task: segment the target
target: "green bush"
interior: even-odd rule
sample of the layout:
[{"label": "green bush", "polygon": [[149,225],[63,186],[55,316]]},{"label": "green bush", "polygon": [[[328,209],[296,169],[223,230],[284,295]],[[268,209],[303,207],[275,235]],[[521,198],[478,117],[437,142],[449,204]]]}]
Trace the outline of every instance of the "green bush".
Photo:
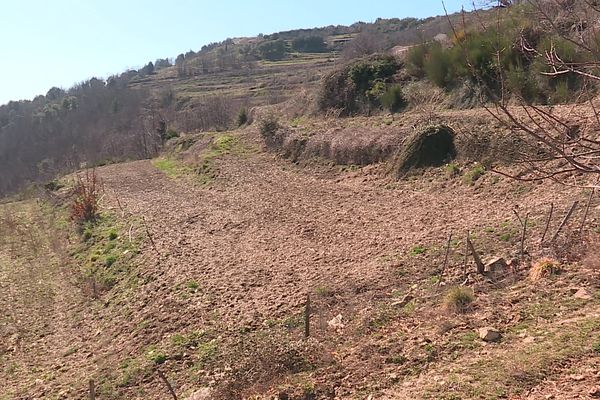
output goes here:
[{"label": "green bush", "polygon": [[340,114],[346,116],[363,112],[370,112],[373,107],[379,107],[381,98],[386,93],[386,83],[390,81],[395,73],[400,69],[400,65],[394,57],[385,55],[377,55],[359,60],[343,69],[335,71],[325,77],[318,100],[318,106],[321,111],[340,110]]},{"label": "green bush", "polygon": [[279,122],[273,115],[269,115],[260,121],[260,132],[264,139],[269,139],[274,137],[277,132],[280,128]]},{"label": "green bush", "polygon": [[399,85],[393,85],[387,89],[380,99],[381,104],[384,108],[392,113],[398,112],[402,109],[407,106],[407,101],[404,96],[402,89]]},{"label": "green bush", "polygon": [[312,35],[311,36],[301,37],[295,38],[292,42],[292,48],[299,52],[311,52],[315,53],[327,51],[327,47],[324,39],[322,36]]},{"label": "green bush", "polygon": [[240,127],[248,122],[249,119],[247,109],[244,107],[240,109],[240,110],[237,117],[237,126]]},{"label": "green bush", "polygon": [[261,43],[257,48],[259,54],[261,58],[267,60],[272,61],[276,61],[281,60],[285,57],[286,53],[286,46],[284,40],[279,39]]}]

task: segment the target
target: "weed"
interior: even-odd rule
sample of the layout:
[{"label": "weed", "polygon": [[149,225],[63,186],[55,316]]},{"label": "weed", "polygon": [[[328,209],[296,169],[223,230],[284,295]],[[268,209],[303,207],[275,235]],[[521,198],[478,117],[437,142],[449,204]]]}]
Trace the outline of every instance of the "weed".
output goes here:
[{"label": "weed", "polygon": [[474,300],[474,294],[472,289],[466,287],[458,286],[460,287],[455,287],[449,290],[444,299],[443,304],[445,309],[452,312],[457,313],[462,313],[466,312],[470,308],[471,304]]},{"label": "weed", "polygon": [[507,233],[500,234],[499,239],[502,241],[507,242],[511,239],[512,235],[510,232],[505,232]]},{"label": "weed", "polygon": [[218,346],[216,340],[211,340],[211,341],[199,344],[197,350],[196,354],[198,358],[196,365],[196,367],[201,368],[208,362],[213,359],[216,355],[218,350]]},{"label": "weed", "polygon": [[329,297],[333,296],[334,292],[332,289],[326,286],[319,286],[315,289],[315,293],[319,296],[324,297]]},{"label": "weed", "polygon": [[409,252],[409,253],[411,256],[415,256],[423,254],[428,250],[423,246],[419,245],[416,246],[412,247]]},{"label": "weed", "polygon": [[191,280],[186,283],[186,286],[189,290],[194,292],[198,290],[199,289],[199,285],[197,281]]},{"label": "weed", "polygon": [[114,255],[109,255],[105,258],[105,262],[104,263],[106,267],[110,267],[117,261],[117,257]]},{"label": "weed", "polygon": [[446,171],[446,173],[450,178],[460,175],[461,170],[457,163],[450,163],[445,166]]},{"label": "weed", "polygon": [[76,223],[81,225],[87,222],[94,222],[98,216],[98,210],[101,193],[101,185],[96,173],[95,170],[86,170],[84,177],[80,176],[77,177],[78,180],[74,190],[75,196],[71,206],[71,219]]},{"label": "weed", "polygon": [[478,180],[485,174],[485,168],[481,165],[477,165],[475,166],[465,173],[464,178],[464,182],[469,185],[472,185]]},{"label": "weed", "polygon": [[116,240],[118,237],[118,233],[113,229],[109,230],[108,239],[112,241],[112,240]]},{"label": "weed", "polygon": [[163,364],[167,359],[167,355],[154,347],[150,347],[146,353],[146,356],[148,360],[156,364]]}]

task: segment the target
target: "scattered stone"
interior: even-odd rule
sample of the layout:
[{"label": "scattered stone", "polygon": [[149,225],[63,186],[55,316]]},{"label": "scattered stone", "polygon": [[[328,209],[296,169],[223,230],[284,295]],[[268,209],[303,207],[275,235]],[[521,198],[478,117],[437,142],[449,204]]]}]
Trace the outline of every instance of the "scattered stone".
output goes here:
[{"label": "scattered stone", "polygon": [[343,325],[342,318],[343,318],[341,314],[339,314],[333,318],[329,321],[328,322],[328,326],[333,329],[340,330],[344,328],[344,323]]},{"label": "scattered stone", "polygon": [[212,399],[212,394],[210,388],[203,388],[201,389],[196,391],[190,396],[185,400],[208,400]]},{"label": "scattered stone", "polygon": [[594,386],[596,387],[592,387],[588,392],[589,396],[593,397],[594,398],[600,398],[600,386]]},{"label": "scattered stone", "polygon": [[414,299],[414,296],[407,294],[401,300],[393,302],[391,305],[391,306],[395,307],[402,308],[405,306]]},{"label": "scattered stone", "polygon": [[522,342],[528,344],[534,343],[535,339],[533,336],[525,336],[527,337],[523,338]]},{"label": "scattered stone", "polygon": [[592,297],[585,288],[579,288],[574,294],[573,296],[576,298],[585,300],[589,300],[593,298]]},{"label": "scattered stone", "polygon": [[570,379],[577,382],[585,380],[585,376],[581,375],[570,375]]},{"label": "scattered stone", "polygon": [[484,271],[493,273],[494,272],[504,270],[508,267],[508,265],[505,259],[501,257],[494,257],[486,262],[484,266]]},{"label": "scattered stone", "polygon": [[479,338],[487,342],[495,342],[499,341],[501,337],[501,332],[496,329],[492,327],[484,327],[478,329]]}]

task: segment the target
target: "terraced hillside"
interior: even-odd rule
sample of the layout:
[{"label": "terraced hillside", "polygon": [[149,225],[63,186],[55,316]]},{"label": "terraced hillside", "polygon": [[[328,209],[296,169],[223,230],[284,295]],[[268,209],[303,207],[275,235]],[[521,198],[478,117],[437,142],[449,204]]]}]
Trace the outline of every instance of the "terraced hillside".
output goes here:
[{"label": "terraced hillside", "polygon": [[[594,251],[573,260],[578,247],[562,252],[551,274],[534,281],[528,276],[531,263],[516,264],[490,279],[477,274],[473,259],[464,265],[464,237],[469,230],[472,241],[484,260],[494,256],[518,259],[521,228],[512,209],[529,216],[525,258],[533,263],[555,251],[538,247],[550,202],[563,211],[576,199],[585,203],[587,196],[560,186],[518,183],[485,173],[473,181],[470,164],[432,169],[417,179],[393,181],[382,174],[385,164],[364,167],[298,166],[265,151],[254,126],[241,131],[189,137],[195,143],[185,155],[210,162],[210,177],[174,158],[112,165],[97,170],[104,184],[101,220],[78,235],[64,218],[66,210],[49,206],[49,200],[59,205],[68,190],[63,188],[48,200],[13,202],[2,205],[2,273],[3,301],[0,383],[3,398],[82,398],[88,390],[88,379],[94,379],[97,398],[168,399],[167,389],[157,372],[162,370],[180,398],[426,398],[589,398],[599,383],[600,296],[598,260]],[[582,242],[597,241],[598,205],[594,197]],[[463,287],[471,301],[459,312],[449,307],[454,287]],[[563,250],[584,216],[582,207],[558,239]],[[503,335],[499,343],[481,341],[476,330],[491,325]],[[311,298],[310,338],[304,338],[304,317],[307,295]],[[554,231],[560,219],[556,216],[551,225]],[[448,262],[444,262],[448,242]]]}]

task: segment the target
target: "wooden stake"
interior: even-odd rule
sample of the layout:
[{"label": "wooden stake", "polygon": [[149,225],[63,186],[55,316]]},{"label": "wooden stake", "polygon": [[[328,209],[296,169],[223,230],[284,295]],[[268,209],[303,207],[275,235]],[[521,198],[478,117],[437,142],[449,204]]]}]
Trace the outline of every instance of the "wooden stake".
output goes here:
[{"label": "wooden stake", "polygon": [[543,233],[540,241],[540,245],[543,245],[544,240],[547,233],[548,232],[551,221],[553,215],[554,205],[555,204],[551,203],[549,212],[547,220],[545,227],[545,229]]},{"label": "wooden stake", "polygon": [[527,213],[524,220],[522,219],[516,210],[517,209],[513,209],[513,211],[519,221],[520,224],[522,228],[522,232],[520,244],[520,251],[519,256],[520,262],[523,262],[524,256],[524,246],[526,235],[527,224],[529,217],[529,213]]},{"label": "wooden stake", "polygon": [[310,335],[310,312],[311,314],[310,294],[307,294],[307,298],[305,308],[304,319],[305,317],[305,338],[308,338]]},{"label": "wooden stake", "polygon": [[469,246],[470,236],[470,231],[467,231],[467,235],[465,241],[465,250],[464,259],[463,272],[463,276],[466,280],[467,278],[467,272],[468,258],[470,250]]},{"label": "wooden stake", "polygon": [[580,236],[582,235],[586,220],[588,216],[591,205],[592,200],[595,193],[595,188],[592,188],[592,189],[589,196],[584,215],[582,219],[579,231]]},{"label": "wooden stake", "polygon": [[452,237],[452,232],[451,232],[448,238],[446,249],[444,262],[441,270],[439,279],[437,284],[438,288],[441,284],[444,275],[445,269],[446,271],[448,261],[451,243]]},{"label": "wooden stake", "polygon": [[89,381],[89,399],[91,400],[95,400],[96,396],[95,395],[95,386],[94,381],[95,380],[91,379]]},{"label": "wooden stake", "polygon": [[524,258],[524,248],[526,236],[527,225],[529,217],[529,214],[527,214],[523,222],[523,226],[521,239],[520,246],[520,259],[521,263],[523,262]]},{"label": "wooden stake", "polygon": [[563,228],[566,224],[575,210],[579,202],[578,201],[574,201],[571,207],[565,216],[554,235],[551,240],[552,243],[555,242]]},{"label": "wooden stake", "polygon": [[159,377],[164,383],[169,391],[171,395],[174,400],[177,400],[177,396],[173,388],[165,376],[160,369],[157,369],[157,372]]},{"label": "wooden stake", "polygon": [[468,239],[467,243],[475,261],[477,268],[477,273],[482,275],[485,274],[485,267],[479,256],[476,251],[470,239]]}]

